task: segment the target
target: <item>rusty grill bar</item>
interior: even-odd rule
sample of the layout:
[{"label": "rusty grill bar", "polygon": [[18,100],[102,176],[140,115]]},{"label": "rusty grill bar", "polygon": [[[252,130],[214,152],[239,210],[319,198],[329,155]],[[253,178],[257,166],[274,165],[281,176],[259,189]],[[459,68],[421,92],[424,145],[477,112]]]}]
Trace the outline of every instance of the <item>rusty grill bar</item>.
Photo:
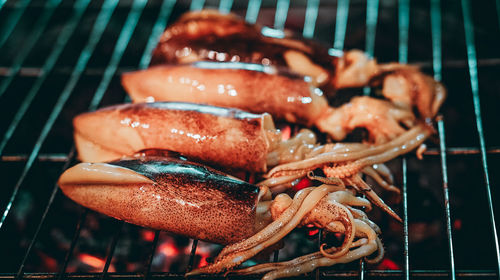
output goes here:
[{"label": "rusty grill bar", "polygon": [[[423,278],[499,279],[500,257],[493,198],[487,157],[500,154],[500,146],[486,145],[479,96],[478,65],[499,66],[500,58],[478,59],[469,0],[462,0],[461,4],[468,61],[442,61],[442,17],[440,0],[429,0],[432,43],[432,62],[424,61],[419,65],[432,67],[435,79],[441,81],[444,67],[467,67],[468,70],[479,143],[479,147],[447,147],[445,136],[445,122],[441,116],[437,122],[439,146],[426,151],[425,156],[440,156],[445,224],[448,246],[449,270],[427,269],[412,269],[409,248],[408,217],[412,215],[408,210],[408,156],[401,159],[403,198],[403,270],[371,270],[360,260],[359,270],[339,271],[332,269],[318,269],[314,275],[317,280],[326,277],[356,278],[360,279],[382,277],[398,279]],[[48,27],[55,12],[62,4],[60,0],[51,0],[44,5],[28,0],[9,1],[0,0],[0,15],[6,15],[3,9],[10,8],[8,18],[0,28],[0,49],[4,46],[22,20],[27,9],[34,5],[43,11],[37,20],[35,26],[10,65],[0,65],[0,103],[16,78],[29,75],[35,69],[34,82],[10,121],[0,141],[0,163],[20,163],[22,168],[0,219],[0,231],[5,230],[6,220],[33,165],[40,162],[63,163],[61,171],[75,161],[75,150],[73,146],[68,153],[43,153],[42,147],[82,76],[96,75],[102,78],[92,96],[88,110],[94,110],[98,108],[114,77],[123,71],[120,62],[138,25],[139,20],[149,2],[145,0],[121,1],[132,3],[126,19],[115,43],[110,60],[105,69],[98,69],[97,74],[90,74],[92,67],[89,62],[121,2],[112,0],[104,0],[86,43],[74,67],[68,71],[69,77],[40,132],[34,146],[28,154],[5,154],[6,148],[36,98],[49,75],[60,73],[63,67],[56,67],[57,62],[62,55],[87,10],[96,6],[88,0],[76,0],[73,5],[73,12],[65,24],[41,68],[26,67],[24,62]],[[488,201],[488,212],[497,265],[491,270],[456,270],[452,225],[452,214],[454,209],[450,207],[450,194],[454,190],[448,186],[448,162],[451,156],[466,156],[480,155],[485,184],[480,191],[484,191]],[[77,278],[100,279],[110,278],[123,279],[178,277],[182,275],[165,272],[152,272],[151,267],[161,232],[155,230],[150,252],[142,273],[108,273],[116,246],[120,239],[124,222],[115,220],[115,232],[108,245],[104,267],[101,273],[65,273],[90,211],[83,208],[59,273],[33,273],[24,271],[25,265],[36,243],[44,224],[58,192],[58,186],[54,185],[44,210],[17,271],[0,274],[0,279],[42,278],[49,279]],[[174,0],[165,0],[159,6],[159,11],[138,64],[139,69],[147,68],[151,59],[151,54],[159,37],[167,24],[178,3]],[[410,0],[398,0],[398,60],[403,63],[408,62],[410,30]],[[381,3],[377,0],[366,0],[366,17],[365,52],[374,57],[377,25]],[[350,0],[337,0],[333,45],[333,49],[343,49],[349,20]],[[303,36],[311,39],[314,35],[321,5],[320,0],[308,0],[305,4],[305,14]],[[277,0],[274,15],[274,28],[283,29],[293,4],[286,0]],[[248,0],[245,18],[248,22],[255,23],[263,6],[262,0]],[[189,10],[198,10],[208,5],[214,8],[213,1],[208,4],[203,0],[193,0],[189,4]],[[222,12],[230,12],[233,5],[233,0],[221,0],[216,7]],[[191,247],[187,268],[193,268],[198,241],[194,240]],[[500,24],[500,1],[496,0],[496,6]],[[274,253],[274,261],[278,260],[279,250]],[[0,249],[1,258],[9,253]],[[370,89],[366,88],[363,93],[370,94]]]}]

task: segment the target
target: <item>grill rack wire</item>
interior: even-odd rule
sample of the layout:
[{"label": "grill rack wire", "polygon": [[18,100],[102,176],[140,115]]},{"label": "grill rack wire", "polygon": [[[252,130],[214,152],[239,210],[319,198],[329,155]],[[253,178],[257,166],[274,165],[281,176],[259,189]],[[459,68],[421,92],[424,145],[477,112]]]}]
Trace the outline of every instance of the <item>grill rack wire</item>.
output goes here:
[{"label": "grill rack wire", "polygon": [[[423,66],[432,66],[435,80],[441,80],[443,67],[468,67],[479,146],[447,148],[446,144],[444,119],[440,116],[437,123],[440,146],[426,150],[426,156],[439,156],[441,161],[443,201],[448,246],[449,268],[445,270],[410,270],[409,253],[407,178],[407,157],[402,158],[403,190],[403,202],[404,264],[402,270],[367,270],[362,260],[358,269],[353,271],[338,271],[322,268],[311,275],[317,279],[325,277],[356,278],[362,279],[382,277],[403,279],[418,278],[478,278],[499,279],[500,261],[499,246],[488,164],[488,155],[500,154],[500,146],[486,147],[481,110],[478,77],[478,65],[500,65],[500,58],[477,59],[470,0],[461,0],[467,56],[467,61],[442,61],[441,29],[441,0],[430,0],[431,29],[433,58],[431,63],[426,61],[415,64]],[[61,171],[69,167],[75,159],[74,145],[68,153],[42,153],[42,147],[82,75],[93,75],[101,78],[97,89],[94,93],[88,110],[97,110],[114,76],[128,69],[118,67],[148,0],[132,0],[130,10],[117,39],[110,60],[104,70],[94,69],[89,65],[89,61],[103,35],[114,11],[119,5],[119,1],[104,0],[87,42],[82,50],[74,67],[56,67],[56,63],[76,29],[85,11],[92,3],[88,0],[75,0],[72,15],[58,36],[53,48],[41,68],[30,68],[22,65],[46,28],[57,7],[62,4],[61,0],[50,0],[43,5],[27,0],[12,1],[0,0],[0,11],[7,6],[12,10],[0,33],[0,49],[3,47],[23,17],[26,9],[33,5],[43,6],[43,11],[36,22],[36,27],[29,35],[10,66],[0,66],[0,101],[17,75],[34,77],[34,82],[0,139],[0,162],[18,162],[24,165],[1,216],[0,231],[5,227],[6,220],[24,182],[36,162],[59,162],[63,164]],[[480,155],[485,184],[478,191],[485,192],[488,204],[488,215],[493,237],[496,261],[496,267],[491,270],[456,270],[455,265],[447,166],[448,156],[463,156]],[[54,184],[46,206],[17,271],[13,273],[0,274],[0,279],[41,278],[52,279],[75,278],[113,278],[142,279],[165,277],[182,278],[179,274],[151,272],[151,265],[158,242],[160,231],[155,232],[150,255],[143,273],[108,273],[114,251],[122,230],[123,222],[119,222],[108,248],[104,268],[101,273],[78,274],[66,274],[66,269],[89,212],[85,208],[78,220],[73,238],[59,273],[25,273],[25,264],[36,243],[59,188]],[[62,90],[31,151],[27,154],[5,154],[6,147],[20,123],[32,104],[49,73],[69,73],[69,79]],[[175,0],[164,0],[159,7],[159,12],[141,56],[138,68],[143,69],[149,65],[152,51],[160,35],[165,28],[177,4]],[[402,63],[408,63],[410,0],[398,0],[398,60]],[[366,0],[366,25],[365,52],[373,57],[375,50],[375,38],[380,5],[379,0]],[[337,0],[333,48],[340,50],[344,48],[350,0]],[[313,38],[320,5],[320,0],[309,0],[305,3],[306,9],[303,30],[304,37]],[[277,0],[273,27],[280,29],[284,28],[291,2],[287,0]],[[217,3],[206,4],[204,0],[192,0],[189,10],[198,10],[206,6],[217,6],[221,12],[230,12],[233,5],[233,0],[221,0]],[[245,18],[248,22],[255,23],[261,9],[262,0],[248,0]],[[192,267],[198,242],[194,239],[187,269]],[[496,0],[497,14],[500,18],[500,1]],[[365,94],[370,94],[370,89],[365,89]],[[0,249],[0,255],[8,253]],[[275,261],[278,255],[275,251]]]}]

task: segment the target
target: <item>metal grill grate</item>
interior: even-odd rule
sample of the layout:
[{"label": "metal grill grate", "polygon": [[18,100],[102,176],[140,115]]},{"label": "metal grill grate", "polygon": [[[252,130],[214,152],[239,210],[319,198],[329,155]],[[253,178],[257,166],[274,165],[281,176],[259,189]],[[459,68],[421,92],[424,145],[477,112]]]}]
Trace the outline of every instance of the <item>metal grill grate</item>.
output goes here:
[{"label": "metal grill grate", "polygon": [[[54,179],[75,160],[75,149],[71,145],[70,119],[78,112],[97,109],[103,103],[117,103],[123,100],[124,93],[113,88],[119,74],[130,69],[147,67],[158,38],[169,21],[187,8],[194,10],[215,6],[222,12],[234,11],[243,15],[248,22],[267,21],[272,12],[274,21],[268,24],[281,29],[286,26],[289,18],[298,14],[297,10],[304,11],[303,35],[308,38],[325,36],[325,27],[316,25],[322,10],[335,11],[335,25],[332,45],[334,49],[345,49],[349,23],[362,19],[365,25],[364,48],[369,55],[388,54],[391,50],[380,50],[376,47],[377,33],[392,32],[390,26],[376,25],[387,15],[397,18],[397,56],[386,58],[407,63],[412,53],[411,8],[415,1],[367,0],[367,2],[340,0],[331,3],[314,0],[294,2],[279,0],[273,2],[252,0],[245,3],[223,0],[219,2],[196,0],[190,2],[133,0],[127,1],[105,0],[101,2],[86,0],[66,1],[54,0],[43,2],[27,0],[10,1],[0,0],[0,52],[13,55],[0,58],[0,107],[3,122],[0,127],[0,171],[5,179],[0,205],[3,211],[0,222],[0,237],[14,225],[11,217],[20,211],[12,211],[22,200],[23,189],[37,181],[36,176],[45,175],[50,178],[45,190],[50,192],[41,203],[41,216],[35,215],[27,243],[8,247],[9,239],[1,238],[0,257],[0,262],[7,262],[14,249],[22,252],[22,258],[15,262],[16,270],[1,271],[0,278],[45,278],[49,279],[76,278],[138,278],[181,277],[182,274],[150,271],[161,233],[156,230],[144,267],[137,273],[108,273],[116,247],[123,233],[124,223],[120,221],[112,222],[114,232],[107,246],[105,261],[101,273],[65,273],[89,216],[90,211],[83,209],[75,224],[57,273],[24,271],[40,237],[50,231],[46,221],[56,214],[52,209],[56,200],[63,200]],[[404,157],[398,164],[401,171],[403,232],[402,268],[389,270],[369,269],[362,260],[357,269],[319,269],[311,277],[371,278],[444,278],[499,279],[500,258],[493,197],[492,192],[496,174],[490,174],[498,165],[500,146],[492,125],[486,127],[491,138],[486,139],[481,109],[493,107],[480,104],[479,67],[490,67],[498,72],[500,61],[497,53],[486,49],[487,56],[478,56],[475,33],[471,3],[467,0],[461,1],[459,10],[443,13],[441,8],[454,5],[434,0],[427,2],[430,20],[419,24],[430,25],[430,39],[431,59],[422,58],[410,62],[433,70],[435,80],[441,80],[447,75],[446,71],[467,71],[475,121],[469,129],[464,128],[467,140],[462,142],[455,140],[457,134],[445,132],[445,121],[455,118],[446,114],[438,120],[439,145],[428,149],[425,154],[428,158],[439,156],[444,213],[433,213],[436,217],[444,214],[448,261],[444,269],[412,268],[409,220],[413,214],[408,205],[412,198],[410,194],[409,170],[413,169],[411,156]],[[454,246],[454,229],[453,184],[448,185],[449,162],[474,161],[478,155],[483,178],[475,178],[479,183],[469,189],[486,196],[485,212],[476,211],[473,215],[489,221],[489,229],[479,229],[491,238],[491,243],[477,241],[477,236],[469,236],[471,246],[485,246],[489,262],[484,268],[462,269],[456,263],[458,251]],[[443,61],[443,22],[450,23],[450,12],[455,18],[455,25],[463,22],[466,57],[458,55]],[[91,98],[80,99],[71,98],[86,81],[96,86],[86,92]],[[194,239],[187,262],[187,269],[193,268],[198,241]],[[485,21],[494,24],[482,37],[498,36],[497,20]],[[33,171],[43,164],[49,165],[56,170],[53,175]],[[482,5],[478,8],[490,7],[498,9],[496,16],[500,18],[500,1]],[[351,17],[353,7],[363,7],[364,14]],[[453,147],[447,147],[445,135],[455,143],[467,143]],[[86,38],[78,26],[92,26]],[[123,58],[134,53],[143,54],[123,63]],[[487,121],[496,125],[495,113],[489,113]],[[134,39],[142,38],[144,44],[128,44]],[[447,79],[451,97],[454,93],[450,84],[454,81]],[[119,93],[111,97],[105,94],[108,90]],[[58,137],[70,144],[59,146]],[[59,26],[58,34],[54,35],[52,26]],[[59,124],[67,130],[63,133],[58,131]],[[486,89],[491,92],[497,85],[493,84]],[[460,99],[470,104],[470,96]],[[43,44],[45,36],[53,40]],[[463,95],[469,92],[468,88],[459,93]],[[273,261],[279,260],[277,250]],[[364,89],[364,94],[370,94],[370,89]],[[426,42],[412,42],[420,46]],[[140,24],[140,18],[149,24]],[[315,37],[315,31],[324,32]],[[498,95],[492,100],[498,104]],[[396,13],[389,12],[396,6]],[[352,36],[360,36],[354,30]]]}]

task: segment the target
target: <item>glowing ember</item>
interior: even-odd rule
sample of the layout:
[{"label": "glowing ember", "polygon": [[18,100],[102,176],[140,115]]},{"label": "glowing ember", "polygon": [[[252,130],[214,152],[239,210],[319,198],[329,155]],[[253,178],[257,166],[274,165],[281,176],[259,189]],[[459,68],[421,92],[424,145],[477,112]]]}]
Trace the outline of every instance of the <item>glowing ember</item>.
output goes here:
[{"label": "glowing ember", "polygon": [[202,267],[208,265],[207,258],[208,255],[202,255],[199,263],[198,267]]},{"label": "glowing ember", "polygon": [[320,229],[313,229],[309,231],[308,234],[309,236],[313,236],[317,234],[318,234],[319,230]]},{"label": "glowing ember", "polygon": [[164,243],[160,245],[158,251],[164,255],[167,256],[174,256],[178,254],[179,252],[177,248],[171,243]]},{"label": "glowing ember", "polygon": [[151,242],[153,241],[155,236],[155,232],[150,230],[143,230],[141,233],[142,238],[146,241]]},{"label": "glowing ember", "polygon": [[377,266],[377,269],[384,270],[399,270],[401,269],[400,266],[393,261],[387,258],[384,258],[381,263]]},{"label": "glowing ember", "polygon": [[[91,267],[90,272],[99,272],[103,269],[105,264],[105,260],[95,256],[90,255],[85,253],[81,253],[78,258],[83,263]],[[114,266],[111,264],[108,270],[110,272],[114,272],[115,270]]]}]

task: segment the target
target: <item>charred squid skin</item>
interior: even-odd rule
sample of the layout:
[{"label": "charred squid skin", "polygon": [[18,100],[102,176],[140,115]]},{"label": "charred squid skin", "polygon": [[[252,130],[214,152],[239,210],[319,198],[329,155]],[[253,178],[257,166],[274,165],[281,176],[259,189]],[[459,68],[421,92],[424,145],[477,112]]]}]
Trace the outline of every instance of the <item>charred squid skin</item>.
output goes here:
[{"label": "charred squid skin", "polygon": [[220,244],[231,244],[253,235],[256,230],[256,207],[258,200],[259,188],[242,181],[229,177],[223,173],[199,164],[180,159],[146,156],[147,157],[130,158],[108,163],[81,163],[69,169],[62,174],[58,183],[64,194],[83,206],[127,222],[150,228],[162,230]]},{"label": "charred squid skin", "polygon": [[75,130],[75,138],[80,160],[87,162],[103,162],[130,155],[144,149],[162,149],[180,152],[191,159],[236,170],[241,169],[256,172],[265,172],[267,167],[266,163],[269,146],[273,136],[267,131],[275,131],[271,116],[267,114],[253,114],[238,110],[190,103],[163,103],[129,104],[109,107],[93,112],[82,114],[76,117],[73,122]]}]

